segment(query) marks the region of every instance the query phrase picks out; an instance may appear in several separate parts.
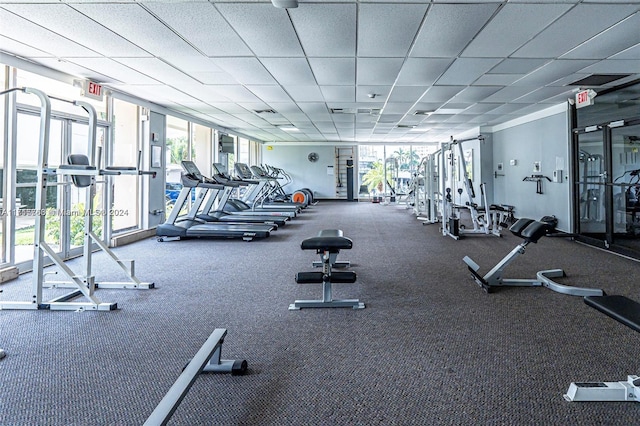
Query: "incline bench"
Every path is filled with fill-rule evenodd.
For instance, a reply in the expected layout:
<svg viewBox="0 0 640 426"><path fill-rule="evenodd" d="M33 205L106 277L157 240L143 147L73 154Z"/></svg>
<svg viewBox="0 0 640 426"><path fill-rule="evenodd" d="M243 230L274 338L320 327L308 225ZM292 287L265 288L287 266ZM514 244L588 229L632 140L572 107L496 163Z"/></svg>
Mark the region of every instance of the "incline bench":
<svg viewBox="0 0 640 426"><path fill-rule="evenodd" d="M640 377L633 375L629 375L626 381L616 382L572 382L564 398L568 401L633 401L640 402ZM588 296L584 298L585 303L636 331L640 333L640 303L623 296L613 295L609 296Z"/></svg>
<svg viewBox="0 0 640 426"><path fill-rule="evenodd" d="M356 282L356 273L351 271L336 272L332 270L332 266L337 266L336 256L341 249L351 249L353 244L352 240L343 236L342 230L332 229L322 231L315 237L308 238L302 241L301 246L301 250L315 250L321 257L322 272L298 272L295 279L298 284L309 284L322 283L323 287L323 297L319 300L297 300L293 303L289 305L289 310L298 310L302 308L323 308L350 307L354 309L361 309L366 306L357 299L342 299L336 300L332 299L332 283L352 283ZM343 264L343 268L349 264Z"/></svg>

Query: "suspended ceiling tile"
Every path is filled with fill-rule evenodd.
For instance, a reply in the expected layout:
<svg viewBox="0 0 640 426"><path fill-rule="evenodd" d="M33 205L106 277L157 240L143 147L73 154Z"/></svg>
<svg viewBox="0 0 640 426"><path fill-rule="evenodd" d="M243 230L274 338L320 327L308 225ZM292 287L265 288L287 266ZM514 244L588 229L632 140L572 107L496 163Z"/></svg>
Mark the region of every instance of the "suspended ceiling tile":
<svg viewBox="0 0 640 426"><path fill-rule="evenodd" d="M634 60L635 59L640 58L640 43L638 43L616 54L611 56L609 59L630 59Z"/></svg>
<svg viewBox="0 0 640 426"><path fill-rule="evenodd" d="M235 102L261 102L255 95L242 85L221 85L219 86L215 86L214 90L219 93Z"/></svg>
<svg viewBox="0 0 640 426"><path fill-rule="evenodd" d="M69 60L86 68L94 70L100 70L103 74L127 84L159 84L160 82L144 74L138 72L133 69L108 58L74 58Z"/></svg>
<svg viewBox="0 0 640 426"><path fill-rule="evenodd" d="M213 106L228 114L232 115L240 113L240 114L249 112L244 108L237 104L233 102L221 102L210 101L206 102L209 103ZM226 118L229 120L230 118Z"/></svg>
<svg viewBox="0 0 640 426"><path fill-rule="evenodd" d="M319 85L351 85L355 84L355 58L309 58L309 63L316 79Z"/></svg>
<svg viewBox="0 0 640 426"><path fill-rule="evenodd" d="M479 78L482 75L495 66L501 60L496 58L457 58L454 62L437 81L437 85L469 85Z"/></svg>
<svg viewBox="0 0 640 426"><path fill-rule="evenodd" d="M572 7L567 4L518 4L508 3L494 16L462 53L463 57L507 57L537 34L540 30L548 25Z"/></svg>
<svg viewBox="0 0 640 426"><path fill-rule="evenodd" d="M549 62L549 59L520 58L506 58L488 72L491 74L526 74L531 72Z"/></svg>
<svg viewBox="0 0 640 426"><path fill-rule="evenodd" d="M246 87L259 98L264 101L268 103L273 102L286 102L291 101L290 97L280 86L260 85L247 85Z"/></svg>
<svg viewBox="0 0 640 426"><path fill-rule="evenodd" d="M490 96L483 100L483 102L493 103L496 102L500 103L509 102L526 94L538 88L538 86L510 86L502 89Z"/></svg>
<svg viewBox="0 0 640 426"><path fill-rule="evenodd" d="M357 58L357 85L370 85L374 86L389 85L393 85L400 69L402 65L403 59L397 58Z"/></svg>
<svg viewBox="0 0 640 426"><path fill-rule="evenodd" d="M419 100L427 90L428 86L402 86L396 85L387 99L388 102L401 102L406 103L408 102L412 104Z"/></svg>
<svg viewBox="0 0 640 426"><path fill-rule="evenodd" d="M23 17L68 39L73 40L86 47L107 56L150 56L147 52L96 22L83 15L65 4L19 4L7 5L3 7Z"/></svg>
<svg viewBox="0 0 640 426"><path fill-rule="evenodd" d="M405 57L415 36L427 8L427 4L373 4L361 3L358 12L358 42L357 49L359 57Z"/></svg>
<svg viewBox="0 0 640 426"><path fill-rule="evenodd" d="M231 101L216 90L217 86L213 86L200 84L190 84L188 85L181 85L181 90L206 102L211 103L227 103Z"/></svg>
<svg viewBox="0 0 640 426"><path fill-rule="evenodd" d="M204 84L215 85L235 85L239 83L233 76L228 73L224 71L205 72L203 71L191 71L187 72L190 76Z"/></svg>
<svg viewBox="0 0 640 426"><path fill-rule="evenodd" d="M403 64L397 79L396 84L406 86L428 86L433 84L443 73L453 61L453 59L433 58L408 58Z"/></svg>
<svg viewBox="0 0 640 426"><path fill-rule="evenodd" d="M355 102L355 90L353 86L320 86L320 89L326 102Z"/></svg>
<svg viewBox="0 0 640 426"><path fill-rule="evenodd" d="M356 55L356 4L332 4L328 3L318 4L310 3L295 9L287 9L307 57L351 57Z"/></svg>
<svg viewBox="0 0 640 426"><path fill-rule="evenodd" d="M579 4L557 20L521 48L516 51L513 56L518 57L547 58L555 58L560 56L619 21L630 15L638 9L637 5L586 4Z"/></svg>
<svg viewBox="0 0 640 426"><path fill-rule="evenodd" d="M506 86L510 85L516 81L524 76L524 74L484 74L474 81L473 86Z"/></svg>
<svg viewBox="0 0 640 426"><path fill-rule="evenodd" d="M177 55L163 56L162 59L177 68L185 72L221 72L222 70L218 67L216 65L213 59L209 58L198 53L190 55Z"/></svg>
<svg viewBox="0 0 640 426"><path fill-rule="evenodd" d="M467 104L467 105L482 101L502 88L501 86L471 86L466 88L457 94L451 101L454 102L463 102Z"/></svg>
<svg viewBox="0 0 640 426"><path fill-rule="evenodd" d="M540 88L512 101L513 103L517 103L534 104L543 101L548 98L556 96L565 93L567 98L573 97L572 93L574 88L572 87L542 87Z"/></svg>
<svg viewBox="0 0 640 426"><path fill-rule="evenodd" d="M128 4L110 3L106 4L84 3L80 4L74 3L72 7L120 35L134 44L156 56L194 55L198 52L180 37L138 4Z"/></svg>
<svg viewBox="0 0 640 426"><path fill-rule="evenodd" d="M408 111L412 111L413 102L388 102L384 107L382 113L386 115L391 114L398 114L405 115Z"/></svg>
<svg viewBox="0 0 640 426"><path fill-rule="evenodd" d="M0 8L0 34L11 39L17 40L26 45L35 47L53 56L60 57L96 57L101 55L77 43L48 30L6 10Z"/></svg>
<svg viewBox="0 0 640 426"><path fill-rule="evenodd" d="M634 60L622 60L606 59L586 67L580 70L581 73L598 74L628 74L640 72L640 56Z"/></svg>
<svg viewBox="0 0 640 426"><path fill-rule="evenodd" d="M640 12L639 12L630 17L600 33L561 57L564 58L603 59L612 56L629 48L637 44L640 36Z"/></svg>
<svg viewBox="0 0 640 426"><path fill-rule="evenodd" d="M51 54L25 44L7 37L0 35L0 45L3 51L18 56L26 58L49 57L55 56Z"/></svg>
<svg viewBox="0 0 640 426"><path fill-rule="evenodd" d="M424 95L420 100L421 103L427 102L428 103L442 102L446 102L457 94L465 88L465 86L432 86Z"/></svg>
<svg viewBox="0 0 640 426"><path fill-rule="evenodd" d="M298 105L301 110L311 119L315 121L318 120L325 121L332 120L331 115L329 112L325 103L314 103L312 102L308 103L299 103Z"/></svg>
<svg viewBox="0 0 640 426"><path fill-rule="evenodd" d="M316 85L312 86L286 86L285 89L295 102L323 102L324 100L320 88Z"/></svg>
<svg viewBox="0 0 640 426"><path fill-rule="evenodd" d="M173 85L178 84L192 84L201 83L196 80L166 63L156 58L115 58L116 61L133 69L141 73L149 76L164 83Z"/></svg>
<svg viewBox="0 0 640 426"><path fill-rule="evenodd" d="M48 67L68 74L74 76L87 78L97 82L106 83L104 84L114 83L116 84L121 82L114 78L89 68L85 67L64 59L50 58L35 58L34 61Z"/></svg>
<svg viewBox="0 0 640 426"><path fill-rule="evenodd" d="M271 3L250 4L244 3L215 3L216 7L255 55L262 57L280 57L287 56L300 57L305 56L287 13L282 9L273 7Z"/></svg>
<svg viewBox="0 0 640 426"><path fill-rule="evenodd" d="M525 104L521 104L509 103L501 106L491 111L492 115L493 114L501 115L514 113L516 111L525 107L527 105Z"/></svg>
<svg viewBox="0 0 640 426"><path fill-rule="evenodd" d="M297 104L292 101L286 102L269 102L270 107L277 112L282 114L287 113L293 113L302 112L301 108ZM326 113L326 107L325 110Z"/></svg>
<svg viewBox="0 0 640 426"><path fill-rule="evenodd" d="M261 60L263 64L280 85L286 86L289 85L308 86L315 85L316 83L314 76L305 58L262 58Z"/></svg>
<svg viewBox="0 0 640 426"><path fill-rule="evenodd" d="M158 17L207 56L237 56L252 55L250 50L212 4L207 2L202 3L190 2L151 2L144 5Z"/></svg>
<svg viewBox="0 0 640 426"><path fill-rule="evenodd" d="M246 85L251 84L259 85L276 84L276 81L258 59L254 58L216 58L212 60L216 66L234 77L239 82Z"/></svg>
<svg viewBox="0 0 640 426"><path fill-rule="evenodd" d="M459 114L465 115L477 115L486 113L502 105L501 103L487 103L481 102L483 103L477 103L468 108L464 111Z"/></svg>
<svg viewBox="0 0 640 426"><path fill-rule="evenodd" d="M594 63L594 60L554 60L537 69L514 83L514 86L530 86L541 87L552 83L556 80L578 71Z"/></svg>
<svg viewBox="0 0 640 426"><path fill-rule="evenodd" d="M496 4L435 4L429 9L427 16L409 56L413 57L456 57L485 24L500 5Z"/></svg>

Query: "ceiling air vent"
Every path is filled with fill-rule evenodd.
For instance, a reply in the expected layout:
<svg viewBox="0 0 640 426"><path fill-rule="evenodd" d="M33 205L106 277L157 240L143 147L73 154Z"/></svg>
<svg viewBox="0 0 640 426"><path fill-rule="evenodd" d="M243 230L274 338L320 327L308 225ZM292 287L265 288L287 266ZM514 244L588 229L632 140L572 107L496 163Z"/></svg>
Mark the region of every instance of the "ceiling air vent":
<svg viewBox="0 0 640 426"><path fill-rule="evenodd" d="M630 76L630 74L593 74L587 77L568 84L570 86L601 86L626 77Z"/></svg>
<svg viewBox="0 0 640 426"><path fill-rule="evenodd" d="M262 110L254 110L255 113L260 114L277 114L275 113L277 112L272 109L266 109Z"/></svg>
<svg viewBox="0 0 640 426"><path fill-rule="evenodd" d="M430 110L417 110L412 114L417 115L422 115L427 116L432 114L434 112Z"/></svg>
<svg viewBox="0 0 640 426"><path fill-rule="evenodd" d="M356 113L356 110L352 108L329 108L329 112L332 114L352 114Z"/></svg>
<svg viewBox="0 0 640 426"><path fill-rule="evenodd" d="M402 129L412 129L416 127L415 125L399 124L395 127Z"/></svg>
<svg viewBox="0 0 640 426"><path fill-rule="evenodd" d="M381 109L377 108L360 108L355 111L359 114L379 115L380 115Z"/></svg>

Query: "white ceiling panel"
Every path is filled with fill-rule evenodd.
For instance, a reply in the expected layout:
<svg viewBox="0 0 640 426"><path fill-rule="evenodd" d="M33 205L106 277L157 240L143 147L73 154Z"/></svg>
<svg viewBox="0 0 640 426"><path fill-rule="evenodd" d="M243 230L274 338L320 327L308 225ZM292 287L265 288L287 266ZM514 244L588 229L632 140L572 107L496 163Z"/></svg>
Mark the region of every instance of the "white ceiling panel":
<svg viewBox="0 0 640 426"><path fill-rule="evenodd" d="M46 57L50 57L55 56L51 54L30 46L21 42L16 41L10 38L0 35L0 44L2 51L15 55L26 58Z"/></svg>
<svg viewBox="0 0 640 426"><path fill-rule="evenodd" d="M466 88L457 94L451 101L458 103L464 103L468 105L471 104L482 101L502 88L503 87L497 86L471 86Z"/></svg>
<svg viewBox="0 0 640 426"><path fill-rule="evenodd" d="M270 102L269 104L271 108L278 112L282 114L287 113L294 113L301 112L302 110L299 105L291 101L288 102ZM326 113L326 108L325 111Z"/></svg>
<svg viewBox="0 0 640 426"><path fill-rule="evenodd" d="M417 32L427 8L427 4L373 4L361 3L358 12L358 39L357 51L359 57L405 57Z"/></svg>
<svg viewBox="0 0 640 426"><path fill-rule="evenodd" d="M242 85L220 85L213 88L216 92L218 92L224 96L236 102L260 102L260 99L255 96L255 95Z"/></svg>
<svg viewBox="0 0 640 426"><path fill-rule="evenodd" d="M286 86L285 88L293 100L297 102L323 102L324 99L319 87L317 85L313 86Z"/></svg>
<svg viewBox="0 0 640 426"><path fill-rule="evenodd" d="M572 96L573 87L543 87L531 92L520 98L515 99L513 102L518 104L523 103L529 104L533 103L533 104L544 101L546 99L565 93L567 98L573 97Z"/></svg>
<svg viewBox="0 0 640 426"><path fill-rule="evenodd" d="M623 51L637 44L640 37L640 12L639 12L595 36L563 56L563 58L598 59L604 59Z"/></svg>
<svg viewBox="0 0 640 426"><path fill-rule="evenodd" d="M144 74L138 72L127 66L107 58L73 58L69 60L81 66L94 70L99 70L104 74L114 79L122 82L126 84L160 84L160 81L154 79Z"/></svg>
<svg viewBox="0 0 640 426"><path fill-rule="evenodd" d="M358 58L357 63L357 85L370 85L375 86L386 85L390 85L394 84L399 71L402 65L403 59L395 58Z"/></svg>
<svg viewBox="0 0 640 426"><path fill-rule="evenodd" d="M613 74L636 73L640 73L640 55L634 60L615 60L611 59L603 60L580 70L581 73Z"/></svg>
<svg viewBox="0 0 640 426"><path fill-rule="evenodd" d="M462 56L469 57L507 57L525 43L568 10L572 6L564 4L506 4L468 46L463 52Z"/></svg>
<svg viewBox="0 0 640 426"><path fill-rule="evenodd" d="M356 86L356 102L367 103L366 107L370 108L373 107L373 104L383 103L390 93L393 86L389 85L390 86ZM377 96L375 98L371 98L369 94L374 94Z"/></svg>
<svg viewBox="0 0 640 426"><path fill-rule="evenodd" d="M430 9L410 55L412 57L456 57L482 28L497 9L499 5L495 4L435 4Z"/></svg>
<svg viewBox="0 0 640 426"><path fill-rule="evenodd" d="M198 84L191 85L181 85L181 89L185 92L203 101L210 103L231 102L229 99L216 90L218 86L214 86ZM244 112L244 108L238 108L240 112Z"/></svg>
<svg viewBox="0 0 640 426"><path fill-rule="evenodd" d="M216 3L216 7L248 46L254 54L260 57L304 57L303 52L292 24L287 14L286 10L273 7L271 3L249 4Z"/></svg>
<svg viewBox="0 0 640 426"><path fill-rule="evenodd" d="M195 79L205 84L216 85L233 85L238 84L238 81L232 76L228 73L224 71L211 72L197 71L187 72L191 76ZM177 67L178 68L182 70L181 68Z"/></svg>
<svg viewBox="0 0 640 426"><path fill-rule="evenodd" d="M120 63L136 70L168 85L184 84L189 85L195 84L199 82L183 72L160 60L155 58L115 58L116 61Z"/></svg>
<svg viewBox="0 0 640 426"><path fill-rule="evenodd" d="M638 43L629 48L618 53L610 57L609 59L630 59L634 60L635 59L640 58L640 43Z"/></svg>
<svg viewBox="0 0 640 426"><path fill-rule="evenodd" d="M428 88L428 86L400 86L396 85L387 99L388 102L400 102L409 103L413 104L420 99Z"/></svg>
<svg viewBox="0 0 640 426"><path fill-rule="evenodd" d="M331 120L331 116L329 112L325 103L316 103L298 103L299 108L313 120L317 120L326 121Z"/></svg>
<svg viewBox="0 0 640 426"><path fill-rule="evenodd" d="M320 86L320 89L326 102L355 102L355 90L353 86Z"/></svg>
<svg viewBox="0 0 640 426"><path fill-rule="evenodd" d="M106 84L113 83L122 83L113 77L112 77L74 63L66 60L54 58L34 58L35 62L42 64L48 67L54 67L60 71L77 77L81 77L91 79L97 82L102 82Z"/></svg>
<svg viewBox="0 0 640 426"><path fill-rule="evenodd" d="M406 86L414 85L419 86L431 86L440 77L453 61L453 59L433 58L408 58L402 66L396 84Z"/></svg>
<svg viewBox="0 0 640 426"><path fill-rule="evenodd" d="M9 11L0 8L0 35L10 38L48 53L54 56L63 57L95 57L100 55L94 51L31 22Z"/></svg>
<svg viewBox="0 0 640 426"><path fill-rule="evenodd" d="M314 76L305 58L262 58L261 60L263 64L281 85L291 85L308 86L315 85L316 83Z"/></svg>
<svg viewBox="0 0 640 426"><path fill-rule="evenodd" d="M254 84L255 85L265 85L276 84L275 80L267 70L260 62L257 58L252 57L250 58L214 58L212 60L217 67L225 71L232 76L239 82L246 85Z"/></svg>
<svg viewBox="0 0 640 426"><path fill-rule="evenodd" d="M309 58L309 63L319 85L355 85L355 58Z"/></svg>
<svg viewBox="0 0 640 426"><path fill-rule="evenodd" d="M452 98L466 88L463 86L432 86L424 95L420 100L421 103L441 102L443 103L447 101Z"/></svg>
<svg viewBox="0 0 640 426"><path fill-rule="evenodd" d="M516 81L524 76L524 74L484 74L477 79L473 84L475 86L506 86L510 85Z"/></svg>
<svg viewBox="0 0 640 426"><path fill-rule="evenodd" d="M477 103L468 108L460 114L467 115L471 114L474 115L480 115L488 112L498 107L503 104L497 103Z"/></svg>
<svg viewBox="0 0 640 426"><path fill-rule="evenodd" d="M383 115L393 114L397 114L404 115L407 111L411 109L413 102L388 102L384 107L383 112L382 110Z"/></svg>
<svg viewBox="0 0 640 426"><path fill-rule="evenodd" d="M556 60L551 62L550 62L519 80L514 83L515 86L533 86L538 87L547 85L563 77L578 71L596 62L592 60Z"/></svg>
<svg viewBox="0 0 640 426"><path fill-rule="evenodd" d="M240 56L251 55L251 51L233 29L214 7L211 3L205 2L201 3L191 2L166 2L155 2L145 3L145 7L202 52L208 56Z"/></svg>
<svg viewBox="0 0 640 426"><path fill-rule="evenodd" d="M468 85L472 83L485 73L496 65L501 60L496 58L457 58L454 62L437 81L437 85Z"/></svg>
<svg viewBox="0 0 640 426"><path fill-rule="evenodd" d="M544 31L515 52L513 56L518 57L547 58L556 58L570 50L636 11L638 5L579 4L548 27Z"/></svg>
<svg viewBox="0 0 640 426"><path fill-rule="evenodd" d="M312 57L354 57L356 50L356 4L304 4L306 6L288 10L301 43L307 56Z"/></svg>
<svg viewBox="0 0 640 426"><path fill-rule="evenodd" d="M527 74L551 61L548 59L520 58L507 58L491 69L488 73L491 74Z"/></svg>
<svg viewBox="0 0 640 426"><path fill-rule="evenodd" d="M265 102L269 103L272 102L287 102L291 101L290 96L279 86L246 85L246 87L259 98Z"/></svg>
<svg viewBox="0 0 640 426"><path fill-rule="evenodd" d="M101 52L103 55L124 57L129 56L150 56L147 52L96 22L78 12L67 5L58 3L59 4L23 4L5 5L4 8L11 11L68 39L73 40L90 49Z"/></svg>
<svg viewBox="0 0 640 426"><path fill-rule="evenodd" d="M177 55L163 56L162 59L177 68L185 72L221 72L222 70L215 64L214 59L198 54L192 55Z"/></svg>
<svg viewBox="0 0 640 426"><path fill-rule="evenodd" d="M82 4L73 4L72 7L115 32L138 46L156 56L189 55L198 54L195 49L138 4L95 4L84 3Z"/></svg>
<svg viewBox="0 0 640 426"><path fill-rule="evenodd" d="M502 89L492 95L487 97L483 102L492 103L508 103L537 89L537 86L510 86Z"/></svg>

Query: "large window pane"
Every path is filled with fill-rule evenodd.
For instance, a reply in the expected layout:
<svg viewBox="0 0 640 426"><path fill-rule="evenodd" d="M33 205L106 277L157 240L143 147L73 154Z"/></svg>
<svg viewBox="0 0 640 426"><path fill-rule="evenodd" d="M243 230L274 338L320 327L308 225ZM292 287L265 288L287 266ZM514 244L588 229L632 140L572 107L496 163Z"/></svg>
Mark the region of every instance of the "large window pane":
<svg viewBox="0 0 640 426"><path fill-rule="evenodd" d="M139 149L138 136L138 106L118 99L114 99L114 111L113 115L114 127L114 135L112 165L117 166L136 166ZM112 211L118 213L110 215L113 231L116 232L139 227L139 179L137 175L122 175L114 178L113 206Z"/></svg>
<svg viewBox="0 0 640 426"><path fill-rule="evenodd" d="M192 123L191 128L193 153L192 155L192 159L196 164L201 172L206 176L211 176L211 165L213 161L212 152L212 129L208 127Z"/></svg>

